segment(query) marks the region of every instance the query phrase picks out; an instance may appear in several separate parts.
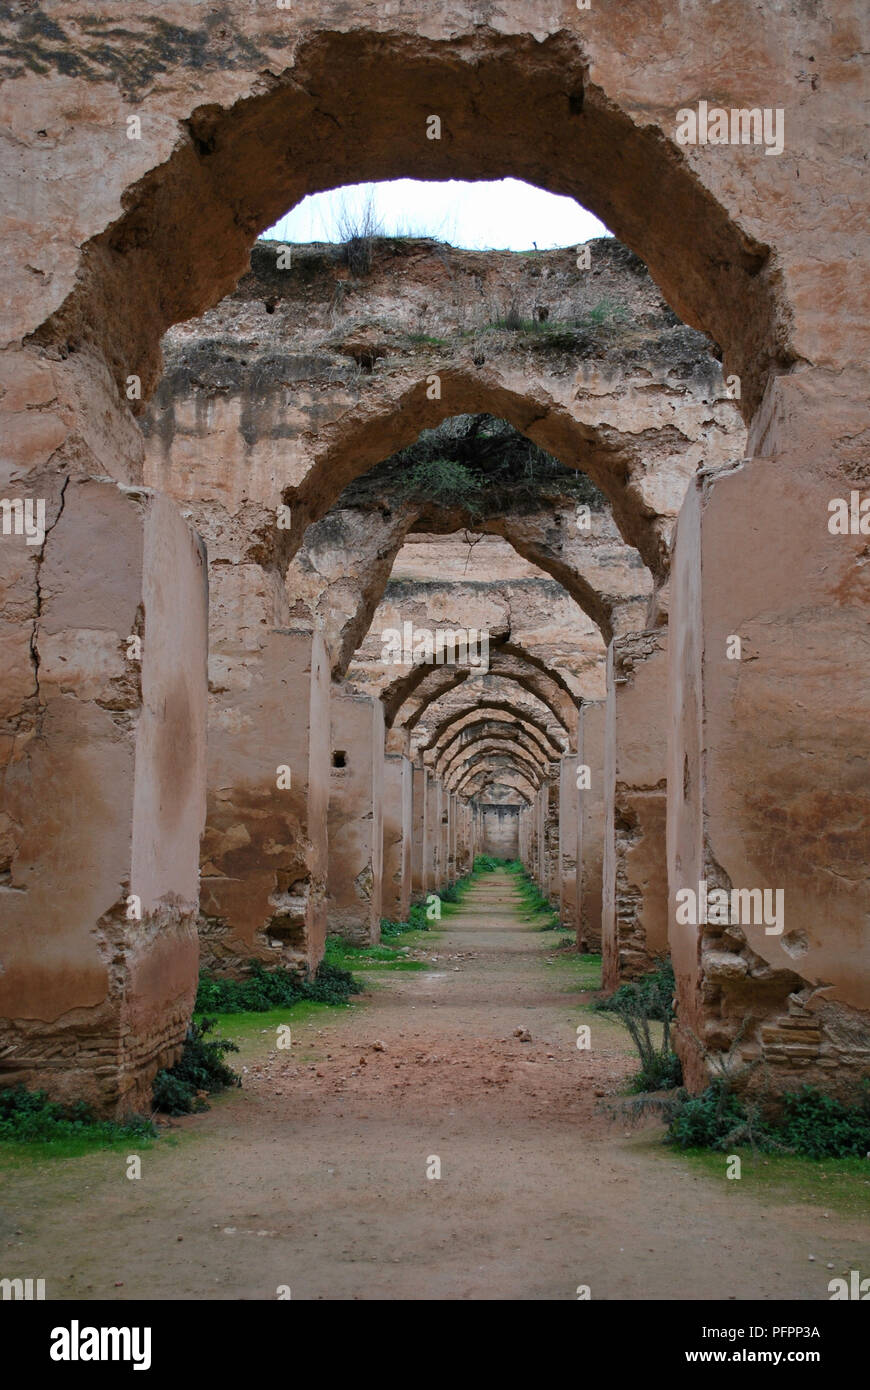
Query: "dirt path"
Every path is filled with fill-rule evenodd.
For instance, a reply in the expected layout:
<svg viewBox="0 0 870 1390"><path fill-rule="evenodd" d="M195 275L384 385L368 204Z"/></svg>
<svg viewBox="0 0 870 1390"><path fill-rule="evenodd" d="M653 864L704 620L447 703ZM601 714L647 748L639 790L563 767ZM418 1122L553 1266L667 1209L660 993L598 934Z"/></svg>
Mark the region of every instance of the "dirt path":
<svg viewBox="0 0 870 1390"><path fill-rule="evenodd" d="M701 1174L656 1143L650 1130L627 1134L603 1109L633 1065L622 1031L605 1016L582 1014L561 970L547 962L547 938L529 928L505 874L495 873L476 883L432 947L431 971L387 974L362 1004L294 1028L291 1050L276 1051L274 1030L245 1043L245 1085L201 1116L178 1122L173 1134L143 1154L143 1178L127 1180L124 1154L106 1153L8 1171L0 1186L0 1244L5 1272L47 1277L48 1297L270 1299L283 1284L295 1299L575 1299L578 1285L589 1285L593 1298L827 1298L827 1280L868 1260L859 1220L812 1207L765 1203L731 1182ZM592 1050L577 1050L575 1028L580 1021L592 1022ZM441 1180L427 1179L427 1163L440 1157ZM520 1026L531 1031L531 1043L512 1036Z"/></svg>

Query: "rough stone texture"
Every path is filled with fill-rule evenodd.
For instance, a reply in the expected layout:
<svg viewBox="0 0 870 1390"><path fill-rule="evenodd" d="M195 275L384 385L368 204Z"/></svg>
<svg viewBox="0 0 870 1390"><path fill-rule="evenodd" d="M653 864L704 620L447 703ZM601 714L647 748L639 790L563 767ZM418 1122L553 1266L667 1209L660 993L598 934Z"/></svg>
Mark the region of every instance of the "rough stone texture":
<svg viewBox="0 0 870 1390"><path fill-rule="evenodd" d="M577 783L578 754L564 756L560 761L558 830L559 836L559 869L560 899L559 908L561 924L577 932L579 927L578 886L579 814L579 797Z"/></svg>
<svg viewBox="0 0 870 1390"><path fill-rule="evenodd" d="M426 866L426 878L429 892L438 893L443 885L442 842L442 822L443 786L440 780L434 777L429 777L426 788L426 796L424 812L424 855Z"/></svg>
<svg viewBox="0 0 870 1390"><path fill-rule="evenodd" d="M481 803L482 821L482 854L512 860L518 858L519 846L518 823L519 810L517 806L500 805L496 806Z"/></svg>
<svg viewBox="0 0 870 1390"><path fill-rule="evenodd" d="M668 632L660 629L614 639L608 657L608 688L604 772L604 855L602 927L603 984L607 990L650 969L656 958L668 951L668 900L666 834L668 691Z"/></svg>
<svg viewBox="0 0 870 1390"><path fill-rule="evenodd" d="M244 660L222 663L222 685L212 678L207 821L203 838L199 932L204 963L216 973L238 975L252 959L302 970L315 968L324 951L327 847L325 815L329 791L329 674L325 645L319 633L256 629L256 646L247 645Z"/></svg>
<svg viewBox="0 0 870 1390"><path fill-rule="evenodd" d="M50 20L25 3L6 7L2 27L5 253L0 272L8 315L2 360L3 495L45 497L59 546L64 479L141 483L144 445L123 393L132 372L148 394L158 381L164 330L219 303L246 269L254 235L310 190L371 178L516 176L580 199L644 260L673 309L720 346L727 374L739 373L749 462L698 483L696 545L681 536L684 597L672 781L688 793L672 800L672 884L694 876L785 886L789 924L782 940L750 932L747 946L762 963L743 974L730 958L747 954L711 941L710 998L697 934L675 938L686 1024L728 1019L708 1044L723 1050L737 1012L753 1021L744 1041L786 1056L784 976L821 1038L817 1060L798 1072L843 1087L862 1070L867 1028L867 658L863 538L830 536L827 501L867 485L867 369L865 139L858 109L867 23L853 0L751 2L628 9L610 0L551 16L529 0L379 12L330 0L299 0L290 11L229 0L213 13L181 3L106 4L86 17L76 0L54 0ZM608 496L623 535L661 577L688 446L709 467L705 423L715 402L698 390L694 437L675 427L675 455L668 450L669 369L653 386L663 415L627 438L609 415L614 378L604 353L566 357L561 375L518 338L515 359L491 364L471 339L418 355L420 364L442 370L442 401L427 405L425 373L408 359L404 393L383 360L371 302L366 332L342 323L336 340L354 362L345 396L315 422L303 384L262 390L262 417L249 433L264 446L213 485L229 494L214 530L240 515L251 537L262 527L267 570L276 497L296 488L291 548L348 480L447 412L487 409L510 419L561 458L583 461ZM18 760L4 838L12 880L51 822L52 854L42 853L28 895L27 934L63 926L65 1008L94 1009L93 981L103 990L105 927L131 877L132 732L107 730L116 713L79 693L43 704L42 669L32 669L45 614L44 561L3 541L3 736ZM141 970L124 998L134 1023L128 1048L155 1054L147 1033L157 1014L177 1040L193 954L186 887L171 910L178 943L169 970L159 954L166 932L139 938ZM785 110L786 148L772 159L756 146L676 145L675 111L709 97L726 107L771 106ZM59 585L73 635L91 602L126 604L134 546L102 545L98 508ZM101 743L125 788L112 805L85 806L45 793L68 766L78 772ZM455 324L446 263L414 331ZM168 884L196 821L191 808L159 867ZM721 638L736 631L754 658L722 671ZM515 272L536 283L518 307L549 308L529 261ZM102 609L94 627L122 642L128 621ZM401 726L410 735L439 684L433 678ZM111 654L75 681L121 674ZM426 140L426 117L442 112L443 139ZM143 140L126 139L126 115L142 118ZM722 1005L739 974L746 997ZM172 998L157 1011L150 981ZM643 366L631 389L643 408ZM35 912L38 877L48 916ZM192 856L177 876L195 876Z"/></svg>
<svg viewBox="0 0 870 1390"><path fill-rule="evenodd" d="M203 549L170 500L83 477L68 480L37 556L38 608L32 632L30 716L4 734L4 793L0 945L0 1077L5 1085L33 1077L58 1097L83 1097L107 1112L147 1109L154 1073L177 1058L196 991L198 956L196 930L198 844L205 808L206 575ZM26 546L23 537L3 537L2 550ZM69 581L86 566L90 577L87 589Z"/></svg>
<svg viewBox="0 0 870 1390"><path fill-rule="evenodd" d="M412 777L412 895L415 902L422 901L429 890L430 881L425 850L426 809L429 774L426 768L414 766Z"/></svg>
<svg viewBox="0 0 870 1390"><path fill-rule="evenodd" d="M578 895L579 902L578 945L581 950L597 952L601 950L603 899L604 813L604 759L606 703L584 703L579 714L578 750L578 765L589 768L589 788L579 790Z"/></svg>
<svg viewBox="0 0 870 1390"><path fill-rule="evenodd" d="M412 802L413 765L407 757L391 754L384 759L383 810L383 847L382 916L393 921L407 920L411 897Z"/></svg>
<svg viewBox="0 0 870 1390"><path fill-rule="evenodd" d="M769 394L759 435L764 454L734 471L702 477L688 495L679 525L674 585L679 619L671 665L670 800L668 838L670 894L706 879L710 887L782 889L785 925L778 936L753 923L671 927L680 1008L678 1044L691 1085L701 1086L718 1054L731 1051L733 1069L749 1086L783 1088L809 1081L850 1096L870 1066L870 949L866 847L870 840L866 643L868 605L866 536L829 534L829 501L869 482L865 413L848 378L834 384L817 372L779 383ZM699 575L722 572L727 559L732 571L727 588L699 583ZM741 660L727 659L727 638L741 636ZM721 951L733 958L734 969L722 970Z"/></svg>
<svg viewBox="0 0 870 1390"><path fill-rule="evenodd" d="M464 251L421 240L376 242L369 274L354 278L329 246L293 247L290 268L277 269L280 244L258 243L250 272L228 298L193 323L173 329L164 346L166 370L145 421L149 474L174 493L180 476L195 497L193 478L218 479L213 435L219 429L230 508L244 497L275 506L277 485L294 510L292 550L308 524L322 516L347 484L443 418L484 410L506 419L570 467L582 466L609 497L622 534L661 580L666 575L668 538L689 477L702 461L723 462L742 454L744 432L707 341L675 320L638 261L615 241L594 241L589 272L578 270L571 249L536 255ZM498 327L511 308L535 330L517 331ZM434 373L440 382L437 398L427 389Z"/></svg>
<svg viewBox="0 0 870 1390"><path fill-rule="evenodd" d="M383 860L383 807L384 739L383 711L380 702L334 689L331 700L333 766L331 771L328 822L329 863L327 917L329 930L357 944L369 944L380 940Z"/></svg>

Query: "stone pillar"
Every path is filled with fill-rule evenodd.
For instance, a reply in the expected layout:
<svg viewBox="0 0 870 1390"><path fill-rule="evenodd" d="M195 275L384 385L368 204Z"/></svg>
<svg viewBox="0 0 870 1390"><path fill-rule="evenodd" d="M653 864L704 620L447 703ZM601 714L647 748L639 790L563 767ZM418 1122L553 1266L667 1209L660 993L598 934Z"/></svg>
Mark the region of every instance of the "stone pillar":
<svg viewBox="0 0 870 1390"><path fill-rule="evenodd" d="M302 970L315 969L323 954L326 928L327 810L329 791L329 662L321 633L275 629L260 638L258 648L232 660L225 651L221 657L221 692L213 697L210 711L207 821L202 843L199 933L203 960L217 974L240 974L251 959Z"/></svg>
<svg viewBox="0 0 870 1390"><path fill-rule="evenodd" d="M425 848L426 842L426 815L428 799L428 769L414 764L412 774L412 895L414 900L419 902L425 899L429 886Z"/></svg>
<svg viewBox="0 0 870 1390"><path fill-rule="evenodd" d="M606 706L603 702L582 704L579 715L578 738L578 764L584 785L579 788L578 847L578 946L581 951L599 952L601 947L603 888L604 818L604 749Z"/></svg>
<svg viewBox="0 0 870 1390"><path fill-rule="evenodd" d="M577 891L579 801L577 787L577 772L578 758L576 754L567 754L560 761L559 801L559 819L558 823L560 874L560 900L559 907L561 923L575 931L579 926Z"/></svg>
<svg viewBox="0 0 870 1390"><path fill-rule="evenodd" d="M455 793L450 792L448 799L448 883L453 884L458 877L457 868L457 829L458 799Z"/></svg>
<svg viewBox="0 0 870 1390"><path fill-rule="evenodd" d="M536 837L537 841L536 870L535 876L539 888L542 894L547 895L549 886L546 821L547 816L548 784L545 780L539 789L536 799Z"/></svg>
<svg viewBox="0 0 870 1390"><path fill-rule="evenodd" d="M430 775L427 786L426 799L425 842L425 855L428 892L438 893L442 885L441 848L442 832L442 784L440 779Z"/></svg>
<svg viewBox="0 0 870 1390"><path fill-rule="evenodd" d="M439 847L441 871L441 887L447 887L451 881L449 860L450 804L450 795L442 783L441 808L441 829L439 843Z"/></svg>
<svg viewBox="0 0 870 1390"><path fill-rule="evenodd" d="M329 808L328 929L359 945L379 941L382 891L383 845L384 714L381 701L333 690L332 698L332 767Z"/></svg>
<svg viewBox="0 0 870 1390"><path fill-rule="evenodd" d="M870 720L870 646L867 641L868 519L856 510L869 497L866 425L867 374L808 369L770 382L746 454L763 454L730 471L700 476L690 487L679 518L673 561L668 834L672 947L678 993L678 1047L689 1087L703 1088L717 1059L730 1051L729 1067L745 1084L792 1090L806 1082L851 1099L870 1063ZM712 913L709 896L724 892Z"/></svg>
<svg viewBox="0 0 870 1390"><path fill-rule="evenodd" d="M547 853L545 894L554 907L559 905L561 894L560 838L559 829L560 785L559 764L554 764L551 769L551 775L546 785L546 808L545 812Z"/></svg>
<svg viewBox="0 0 870 1390"><path fill-rule="evenodd" d="M204 550L174 504L164 497L87 478L69 478L49 505L37 558L38 606L23 647L5 643L3 709L4 812L0 819L3 918L0 938L0 1085L39 1087L62 1099L84 1099L108 1115L149 1110L154 1073L178 1058L196 994L198 961L196 929L199 845L205 811L207 589ZM33 565L35 549L22 534L2 537L7 596Z"/></svg>
<svg viewBox="0 0 870 1390"><path fill-rule="evenodd" d="M389 755L385 758L384 775L383 817L384 852L383 867L382 915L390 921L407 921L411 893L412 799L412 764L408 758L398 755Z"/></svg>
<svg viewBox="0 0 870 1390"><path fill-rule="evenodd" d="M668 712L667 629L656 629L615 638L608 651L604 797L605 813L602 934L603 986L608 990L651 969L656 958L668 951L668 905L666 837L666 775Z"/></svg>
<svg viewBox="0 0 870 1390"><path fill-rule="evenodd" d="M455 798L455 873L457 879L464 877L468 873L467 816L468 808L466 802L457 794Z"/></svg>

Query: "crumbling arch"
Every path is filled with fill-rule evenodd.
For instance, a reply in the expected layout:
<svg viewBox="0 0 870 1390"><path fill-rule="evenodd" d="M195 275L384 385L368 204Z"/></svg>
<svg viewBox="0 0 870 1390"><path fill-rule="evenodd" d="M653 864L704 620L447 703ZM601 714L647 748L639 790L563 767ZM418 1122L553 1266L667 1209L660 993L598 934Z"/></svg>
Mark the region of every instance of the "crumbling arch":
<svg viewBox="0 0 870 1390"><path fill-rule="evenodd" d="M473 773L463 790L456 793L462 801L473 802L487 792L499 787L506 787L518 793L527 806L531 806L537 794L537 789L524 773L514 767L505 765L493 766L480 769Z"/></svg>
<svg viewBox="0 0 870 1390"><path fill-rule="evenodd" d="M583 420L582 395L578 392L570 409L549 392L545 382L524 381L521 390L512 383L491 382L470 362L467 367L451 365L439 369L439 397L433 399L426 375L408 383L407 390L387 400L365 402L355 411L350 435L346 420L322 427L313 443L304 477L298 486L284 487L282 498L292 511L292 525L277 538L283 565L287 563L301 546L307 526L320 519L339 498L343 489L384 460L386 439L390 454L413 443L421 433L456 415L486 413L503 419L566 466L585 472L608 499L617 528L625 543L636 550L659 584L667 577L673 512L660 516L644 493L651 454L664 450L671 461L682 456L686 488L702 456L693 457L673 424L626 432ZM579 586L586 602L595 603L594 590Z"/></svg>
<svg viewBox="0 0 870 1390"><path fill-rule="evenodd" d="M457 737L461 736L465 731L476 727L478 723L501 724L508 726L519 726L552 760L560 757L563 751L551 738L544 725L515 706L498 705L492 702L480 702L445 718L439 732L433 734L428 743L420 749L425 762L428 754L434 754L433 762L436 766Z"/></svg>
<svg viewBox="0 0 870 1390"><path fill-rule="evenodd" d="M202 100L192 112L181 94L166 102L176 78L172 56L137 102L147 123L158 101L168 109L155 144L155 166L131 179L124 169L100 171L112 191L79 258L65 254L56 287L41 299L47 312L39 340L93 344L120 386L133 365L149 389L159 375L159 339L169 324L194 317L234 286L255 235L308 193L345 183L408 176L436 179L516 176L575 198L591 209L643 258L682 318L710 332L747 383L746 412L753 410L770 366L788 359L788 309L769 264L769 249L740 228L740 182L736 183L730 212L673 139L673 112L648 108L643 123L590 78L589 45L600 56L618 37L608 32L608 15L589 29L573 11L557 34L541 37L474 26L467 34L435 19L434 35L316 28L288 13L273 11L257 24L229 82L217 66L203 63L198 82ZM430 112L444 112L444 139L425 140ZM699 37L684 30L689 51ZM330 22L321 9L316 25Z"/></svg>
<svg viewBox="0 0 870 1390"><path fill-rule="evenodd" d="M484 718L465 725L438 752L432 765L437 775L445 775L457 757L483 733L493 733L502 738L516 738L521 746L548 762L559 756L534 732L517 719L509 722Z"/></svg>
<svg viewBox="0 0 870 1390"><path fill-rule="evenodd" d="M505 676L541 700L550 710L556 720L565 730L572 746L576 740L577 703L565 685L545 670L513 655L505 655L496 648L490 655L489 669L493 674ZM410 734L430 703L474 674L466 668L444 667L429 668L412 686L397 685L393 688L390 708L386 709L388 726L400 727Z"/></svg>
<svg viewBox="0 0 870 1390"><path fill-rule="evenodd" d="M489 777L496 776L500 769L508 768L524 778L532 792L532 799L547 780L540 770L507 752L497 754L498 761L494 761L494 754L490 752L480 754L468 764L454 788L455 792L460 795L468 795L468 787L476 773Z"/></svg>
<svg viewBox="0 0 870 1390"><path fill-rule="evenodd" d="M489 733L481 732L467 744L453 752L442 765L438 773L445 785L452 789L455 776L461 768L469 762L472 756L484 750L492 751L515 750L518 757L528 760L530 764L542 770L549 765L542 756L538 747L516 735L512 737L505 733Z"/></svg>
<svg viewBox="0 0 870 1390"><path fill-rule="evenodd" d="M502 536L524 558L555 579L601 631L605 646L614 635L643 628L652 591L649 570L633 565L638 552L618 540L614 522L608 514L594 513L589 534L576 531L572 509L566 505L562 512L509 515L499 518L476 518L465 508L441 508L429 503L403 501L386 509L380 501L368 507L342 507L338 505L307 528L302 545L289 563L284 582L290 599L307 598L314 613L323 621L326 639L332 653L333 678L345 677L354 654L370 628L378 605L385 593L396 557L411 533L444 535L459 531ZM638 574L636 594L623 594L617 578L628 570Z"/></svg>
<svg viewBox="0 0 870 1390"><path fill-rule="evenodd" d="M564 728L555 721L551 710L535 696L520 688L514 683L496 675L481 682L482 694L478 699L472 696L472 687L458 686L431 702L412 742L414 753L425 760L427 752L448 733L454 721L477 717L480 711L489 710L524 719L545 733L552 746L558 750L553 757L560 757L567 749L567 739Z"/></svg>

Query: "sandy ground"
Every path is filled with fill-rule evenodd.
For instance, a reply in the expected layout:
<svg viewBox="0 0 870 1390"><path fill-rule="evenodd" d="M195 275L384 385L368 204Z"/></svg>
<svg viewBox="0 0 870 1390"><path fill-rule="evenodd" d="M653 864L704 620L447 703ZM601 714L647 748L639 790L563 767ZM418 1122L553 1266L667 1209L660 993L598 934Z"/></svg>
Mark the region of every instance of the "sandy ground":
<svg viewBox="0 0 870 1390"><path fill-rule="evenodd" d="M0 1183L0 1273L46 1277L48 1298L274 1299L283 1285L294 1299L576 1299L578 1286L588 1284L593 1299L827 1299L831 1274L868 1264L866 1231L858 1219L754 1197L730 1180L705 1175L656 1143L658 1130L628 1128L609 1108L623 1078L635 1069L623 1031L605 1016L592 1016L592 1050L577 1050L575 1026L585 1020L562 972L547 965L547 939L530 929L502 873L477 882L429 952L438 957L425 972L383 974L362 1004L294 1028L290 1051L276 1051L274 1029L246 1043L244 1088L217 1101L209 1113L175 1122L169 1137L142 1154L142 1179L126 1178L126 1154L106 1152L7 1171ZM440 1159L440 1180L427 1177L433 1155ZM531 1043L513 1037L515 1027L529 1029Z"/></svg>

